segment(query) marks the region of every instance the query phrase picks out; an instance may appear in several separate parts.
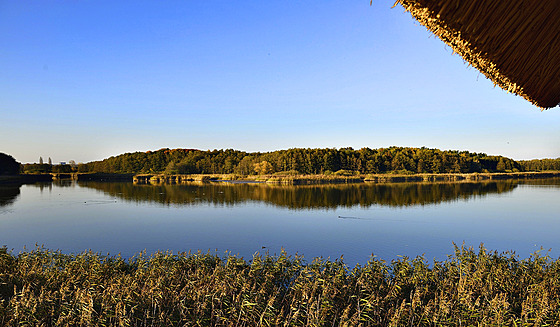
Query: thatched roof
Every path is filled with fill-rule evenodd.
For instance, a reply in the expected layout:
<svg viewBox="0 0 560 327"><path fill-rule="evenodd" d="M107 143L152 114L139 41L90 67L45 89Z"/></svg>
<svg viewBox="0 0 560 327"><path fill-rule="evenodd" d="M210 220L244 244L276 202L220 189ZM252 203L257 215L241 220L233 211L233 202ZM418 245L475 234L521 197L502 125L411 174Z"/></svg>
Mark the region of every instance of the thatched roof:
<svg viewBox="0 0 560 327"><path fill-rule="evenodd" d="M520 95L537 106L544 109L554 107L560 103L560 2L552 0L417 0L397 0L395 4L399 4L423 25L447 44L466 61L504 90Z"/></svg>

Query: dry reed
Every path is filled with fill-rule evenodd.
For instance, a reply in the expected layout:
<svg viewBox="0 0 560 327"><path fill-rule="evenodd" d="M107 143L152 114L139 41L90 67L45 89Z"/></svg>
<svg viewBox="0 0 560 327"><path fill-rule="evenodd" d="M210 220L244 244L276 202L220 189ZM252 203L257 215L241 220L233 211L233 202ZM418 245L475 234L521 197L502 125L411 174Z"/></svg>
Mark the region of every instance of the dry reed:
<svg viewBox="0 0 560 327"><path fill-rule="evenodd" d="M331 261L318 258L307 264L301 256L255 256L250 262L233 256L219 257L215 255L161 252L148 257L143 253L128 260L118 257L108 257L90 252L74 255L68 255L42 248L14 255L5 249L0 249L0 326L296 326L473 326L521 325L526 326L557 325L560 320L560 261L537 253L526 259L521 259L512 253L489 252L482 245L477 252L471 248L456 247L456 252L446 260L428 264L421 256L414 259L401 258L390 263L372 258L367 264L350 269L340 260Z"/></svg>

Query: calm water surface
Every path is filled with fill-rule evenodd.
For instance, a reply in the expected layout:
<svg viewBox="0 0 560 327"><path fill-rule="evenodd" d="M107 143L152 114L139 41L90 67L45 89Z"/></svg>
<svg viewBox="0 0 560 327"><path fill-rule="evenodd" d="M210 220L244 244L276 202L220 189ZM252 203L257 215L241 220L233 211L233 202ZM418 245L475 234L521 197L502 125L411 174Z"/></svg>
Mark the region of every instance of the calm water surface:
<svg viewBox="0 0 560 327"><path fill-rule="evenodd" d="M318 186L275 186L260 184L231 184L223 183L172 185L135 185L131 183L84 183L68 182L28 185L17 187L0 187L0 243L17 252L40 245L68 253L82 252L87 249L111 255L120 253L127 258L142 250L152 253L159 250L229 252L250 259L255 252L276 254L283 248L290 254L303 254L308 260L320 256L335 259L343 255L347 264L365 263L372 254L387 261L402 255L413 257L424 254L427 259L444 259L453 252L453 242L478 247L481 242L489 249L501 251L512 250L523 258L542 247L554 257L560 256L560 179L534 181L511 181L476 183L433 183L365 184Z"/></svg>

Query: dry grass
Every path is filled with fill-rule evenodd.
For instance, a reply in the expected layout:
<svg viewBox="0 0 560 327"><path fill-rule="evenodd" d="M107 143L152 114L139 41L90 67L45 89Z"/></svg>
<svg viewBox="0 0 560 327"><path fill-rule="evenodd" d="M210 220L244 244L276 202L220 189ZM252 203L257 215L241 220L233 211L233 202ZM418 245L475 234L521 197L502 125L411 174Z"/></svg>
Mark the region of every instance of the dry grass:
<svg viewBox="0 0 560 327"><path fill-rule="evenodd" d="M279 173L263 175L250 175L246 176L233 174L201 174L179 175L151 174L139 174L134 176L133 182L143 184L167 184L196 182L225 181L251 181L266 182L271 184L292 185L337 184L370 182L383 183L403 182L464 181L498 180L509 179L528 179L551 178L560 176L560 172L554 171L548 171L546 172L520 172L498 173L447 173L399 174L395 173L375 174L360 174L353 172L347 175L341 174L319 174L313 175L286 173Z"/></svg>
<svg viewBox="0 0 560 327"><path fill-rule="evenodd" d="M542 108L555 107L560 101L560 83L557 77L560 73L559 59L560 55L560 23L560 8L556 1L533 1L529 0L507 1L475 0L397 0L395 4L399 4L424 26L447 44L466 61L503 89L522 96L534 104Z"/></svg>
<svg viewBox="0 0 560 327"><path fill-rule="evenodd" d="M362 183L364 180L364 178L360 176L329 175L288 175L286 176L276 175L274 176L266 176L265 180L268 183L274 184L293 185L299 185L322 184L334 184L357 183Z"/></svg>
<svg viewBox="0 0 560 327"><path fill-rule="evenodd" d="M67 255L39 248L15 256L5 249L0 250L0 326L301 326L490 326L507 325L530 326L557 325L560 320L560 261L536 254L523 261L511 253L489 252L481 246L478 251L461 247L445 261L429 264L421 257L414 259L402 258L388 263L373 258L367 264L350 269L341 260L331 261L318 258L307 264L299 256L255 256L250 262L231 256L219 257L210 254L158 253L148 257L141 254L129 260L87 252L76 255Z"/></svg>

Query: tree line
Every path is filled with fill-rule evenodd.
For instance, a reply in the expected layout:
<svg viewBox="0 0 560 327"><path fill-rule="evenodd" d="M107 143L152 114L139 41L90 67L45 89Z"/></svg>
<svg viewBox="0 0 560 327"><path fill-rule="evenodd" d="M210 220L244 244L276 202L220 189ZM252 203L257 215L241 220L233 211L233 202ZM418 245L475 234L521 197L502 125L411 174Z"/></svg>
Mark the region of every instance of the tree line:
<svg viewBox="0 0 560 327"><path fill-rule="evenodd" d="M280 173L285 174L367 174L390 173L412 174L417 173L452 173L515 172L524 170L523 166L515 160L501 156L490 156L484 153L475 153L464 151L432 149L428 148L394 147L376 149L364 148L358 150L348 147L338 149L334 148L314 149L296 148L262 153L258 152L250 153L232 149L222 150L166 149L154 151L127 153L101 160L78 165L78 172L133 173L203 174L238 174L243 175Z"/></svg>
<svg viewBox="0 0 560 327"><path fill-rule="evenodd" d="M41 156L39 159L39 163L32 163L22 164L16 161L13 157L9 155L4 153L0 153L0 175L17 175L21 173L33 174L48 173L69 173L77 171L77 165L73 164L67 164L53 165L51 158L48 158L48 163L44 164Z"/></svg>
<svg viewBox="0 0 560 327"><path fill-rule="evenodd" d="M232 149L203 151L194 149L162 149L154 151L127 153L101 160L87 163L56 165L41 163L20 164L12 157L6 154L0 153L0 174L11 175L21 173L68 173L72 172L137 173L201 174L237 174L241 175L264 174L339 174L347 175L360 174L398 173L403 174L426 173L469 173L535 171L560 171L560 159L541 159L518 161L502 156L490 156L484 153L476 153L465 151L432 149L428 148L394 147L376 149L364 148L358 150L349 147L340 149L332 148L316 149L296 148L262 153L258 152L251 153Z"/></svg>
<svg viewBox="0 0 560 327"><path fill-rule="evenodd" d="M49 163L45 164L42 157L39 158L39 163L28 163L22 165L21 169L23 173L32 174L37 174L60 173L70 173L77 172L77 164L72 160L67 164L63 163L55 165L53 165L52 160L49 156L48 161Z"/></svg>
<svg viewBox="0 0 560 327"><path fill-rule="evenodd" d="M33 174L59 173L71 173L77 170L68 164L62 164L58 165L39 163L29 163L22 165L22 169L24 173Z"/></svg>
<svg viewBox="0 0 560 327"><path fill-rule="evenodd" d="M519 162L524 172L525 171L560 171L560 157L555 159L539 159L520 161Z"/></svg>

